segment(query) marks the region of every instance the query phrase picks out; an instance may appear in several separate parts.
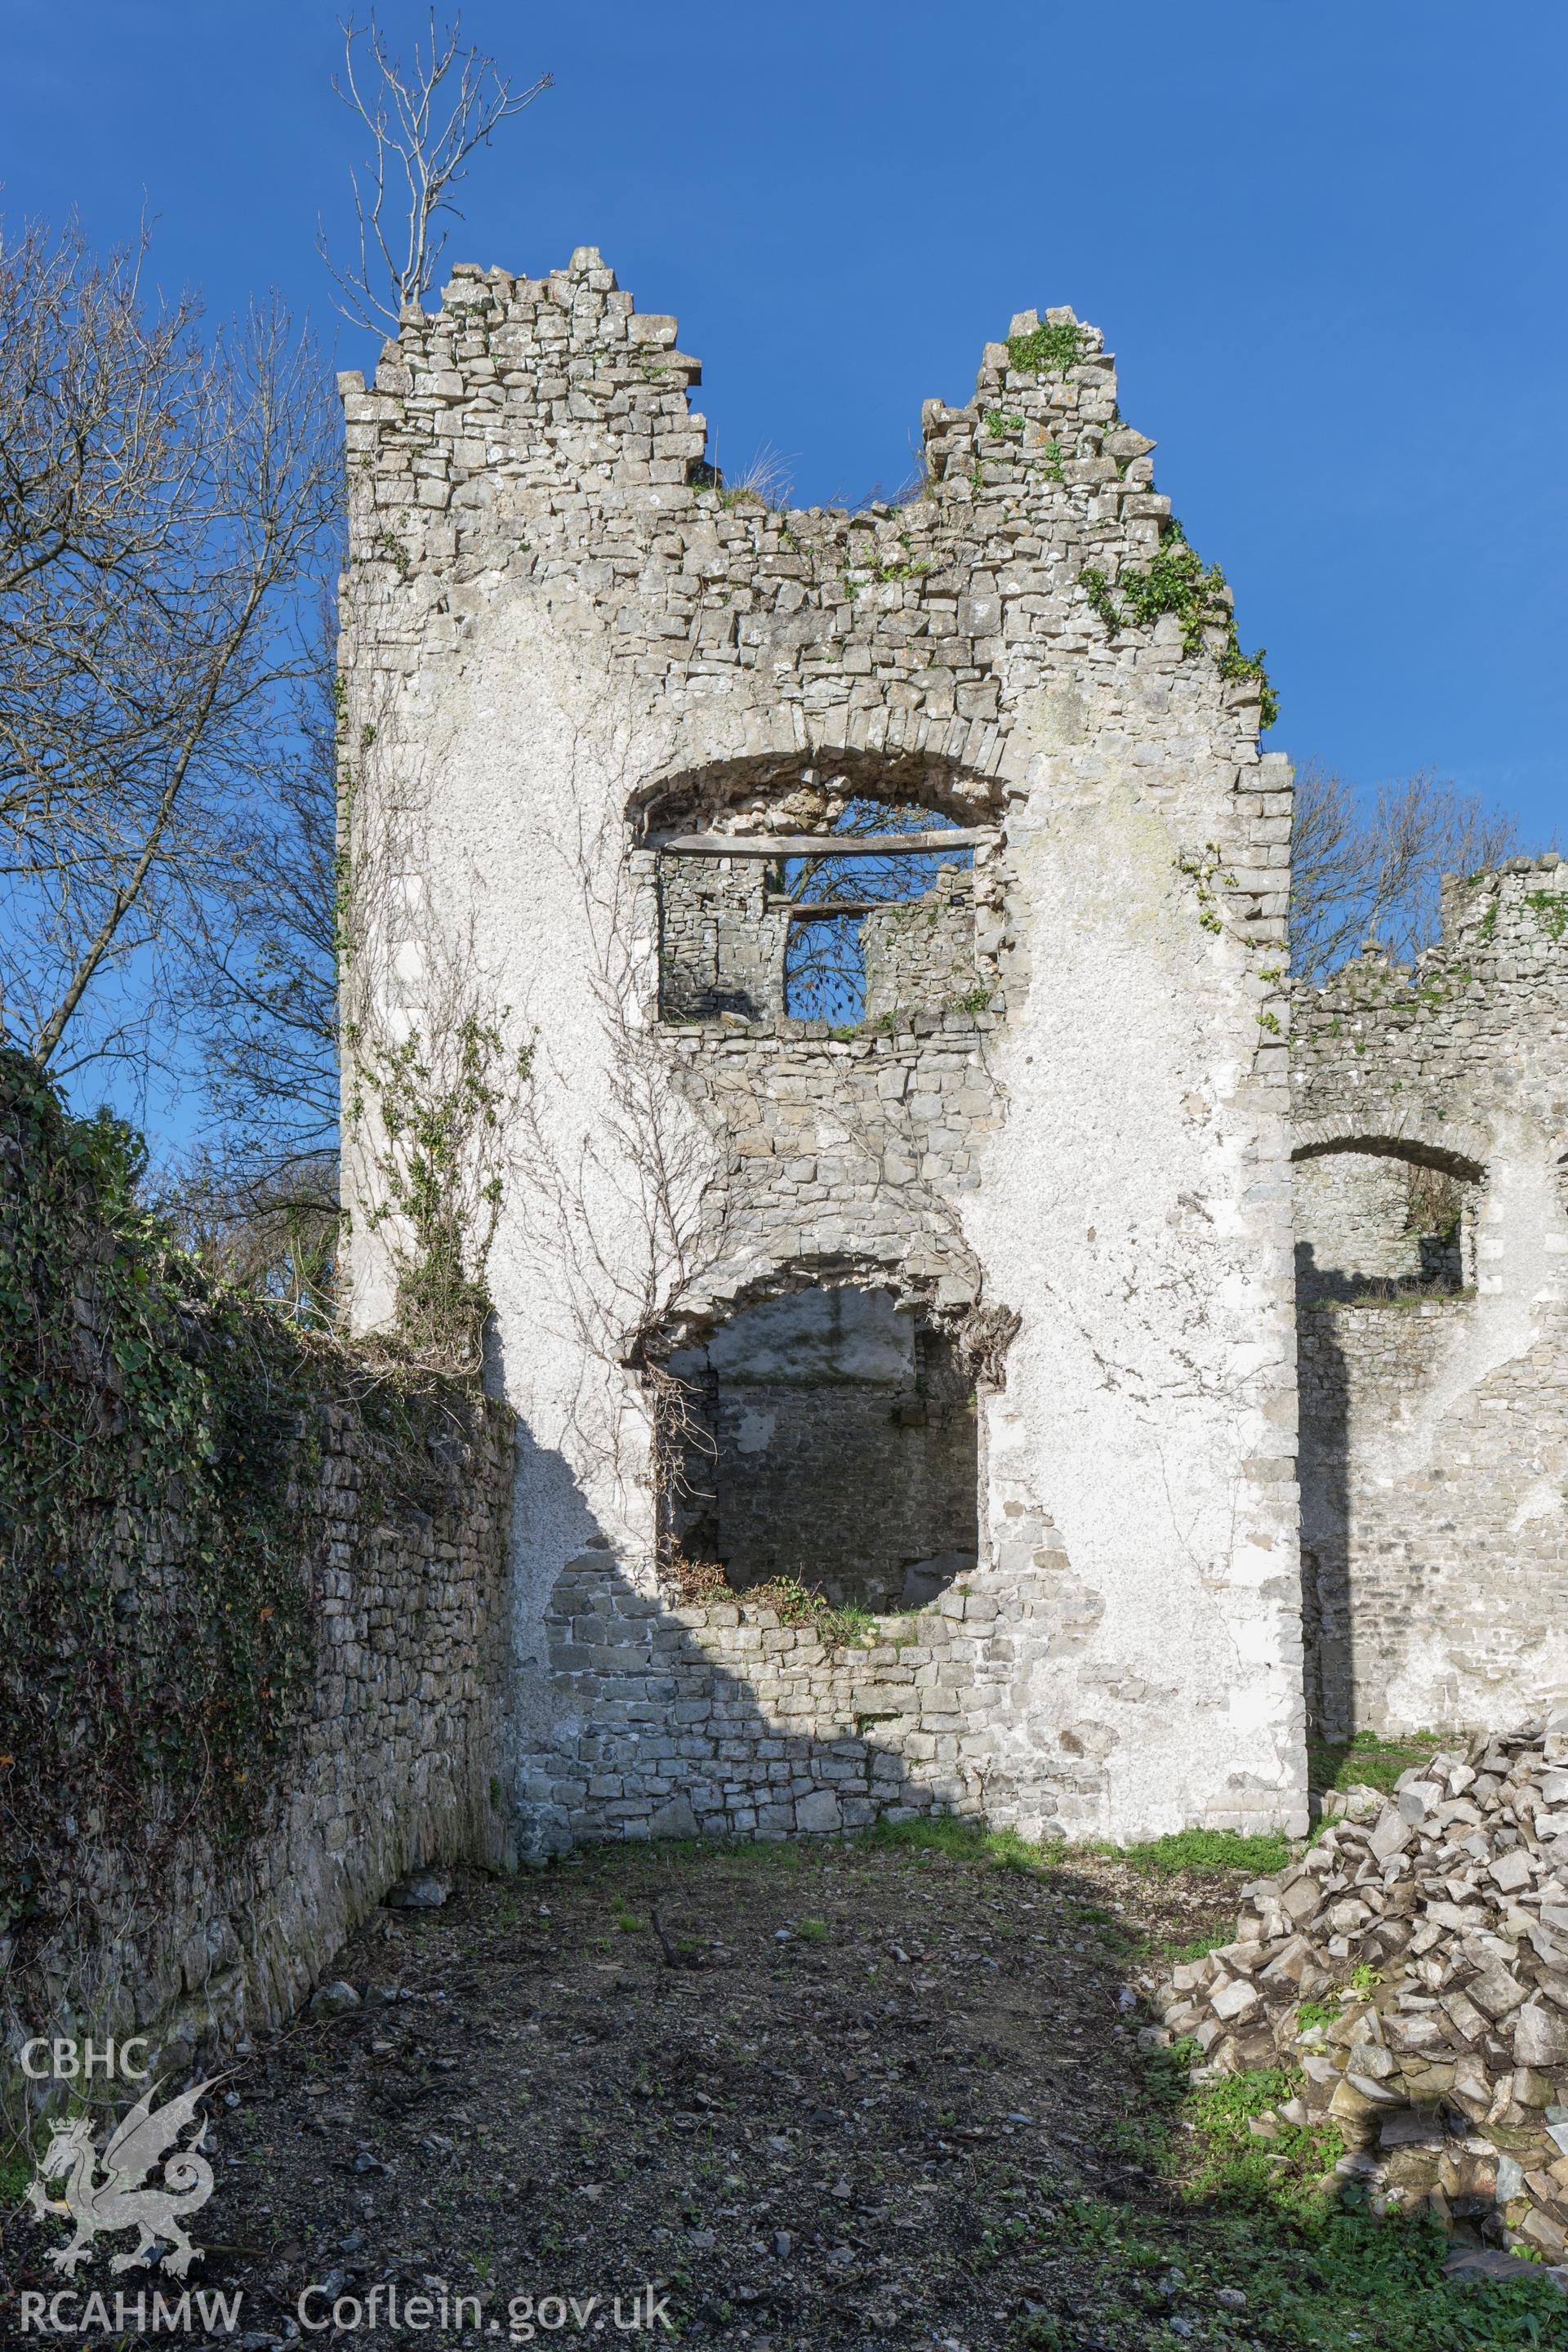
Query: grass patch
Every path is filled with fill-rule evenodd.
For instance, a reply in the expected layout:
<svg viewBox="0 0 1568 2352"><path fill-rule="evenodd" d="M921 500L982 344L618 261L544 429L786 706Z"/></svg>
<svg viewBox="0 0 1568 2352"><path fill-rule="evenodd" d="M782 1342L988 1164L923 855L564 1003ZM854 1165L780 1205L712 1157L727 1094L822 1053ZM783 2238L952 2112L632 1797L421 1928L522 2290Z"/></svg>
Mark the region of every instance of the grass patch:
<svg viewBox="0 0 1568 2352"><path fill-rule="evenodd" d="M1173 1876L1184 1872L1215 1873L1246 1870L1261 1876L1282 1871L1291 1857L1291 1844L1282 1832L1245 1836L1233 1832L1190 1829L1128 1848L1098 1842L1082 1850L1123 1862L1153 1876ZM880 1821L864 1834L868 1843L898 1844L1033 1874L1049 1873L1071 1858L1072 1848L1032 1843L1011 1830L990 1831L978 1824L951 1817L935 1817L895 1824Z"/></svg>
<svg viewBox="0 0 1568 2352"><path fill-rule="evenodd" d="M1426 1765L1432 1754L1445 1744L1441 1734L1423 1732L1387 1741L1370 1732L1359 1732L1348 1744L1308 1743L1310 1786L1320 1793L1363 1783L1389 1794L1399 1777L1413 1767Z"/></svg>
<svg viewBox="0 0 1568 2352"><path fill-rule="evenodd" d="M1095 1851L1115 1855L1136 1869L1158 1876L1173 1876L1184 1872L1214 1873L1245 1870L1260 1876L1276 1874L1291 1860L1291 1844L1282 1832L1247 1835L1229 1831L1188 1829L1143 1843L1123 1848L1098 1844Z"/></svg>
<svg viewBox="0 0 1568 2352"><path fill-rule="evenodd" d="M831 1937L828 1923L824 1919L813 1916L800 1919L796 1924L795 1932L798 1937L807 1941L819 1944L827 1942Z"/></svg>
<svg viewBox="0 0 1568 2352"><path fill-rule="evenodd" d="M1163 1957L1173 1966L1199 1959L1230 1941L1234 1931L1232 1927L1224 1930L1197 1937L1184 1942L1168 1942L1162 1947Z"/></svg>
<svg viewBox="0 0 1568 2352"><path fill-rule="evenodd" d="M1185 2160L1173 2163L1184 2198L1191 2201L1219 2198L1246 2209L1261 2207L1310 2220L1321 2208L1321 2197L1316 2184L1343 2152L1342 2137L1331 2126L1305 2128L1281 2125L1273 2137L1261 2140L1250 2131L1251 2121L1289 2101L1300 2085L1295 2072L1282 2068L1230 2074L1190 2095L1184 2119L1193 2126L1194 2151Z"/></svg>
<svg viewBox="0 0 1568 2352"><path fill-rule="evenodd" d="M1358 2189L1343 2202L1323 2182L1342 2147L1337 2130L1270 2123L1270 2137L1258 2137L1250 2125L1271 2116L1298 2089L1298 2076L1284 2068L1236 2074L1198 2089L1188 2085L1188 2067L1202 2053L1190 2040L1148 2056L1140 2108L1106 2135L1109 2145L1162 2176L1182 2211L1179 2220L1087 2196L1068 2200L1057 2214L1052 2240L1103 2263L1121 2299L1142 2303L1150 2319L1191 2313L1204 2342L1245 2344L1272 2352L1503 2352L1568 2344L1568 2306L1548 2282L1451 2284L1441 2275L1449 2241L1435 2218L1373 2215ZM1065 2348L1079 2343L1072 2313L1043 2312L1019 2343ZM1231 2333L1213 2334L1220 2290L1246 2296Z"/></svg>
<svg viewBox="0 0 1568 2352"><path fill-rule="evenodd" d="M1046 1874L1054 1869L1059 1857L1056 1850L1031 1843L1011 1830L991 1831L974 1823L947 1815L910 1822L891 1822L882 1819L863 1833L862 1842L874 1846L893 1846L1037 1875Z"/></svg>

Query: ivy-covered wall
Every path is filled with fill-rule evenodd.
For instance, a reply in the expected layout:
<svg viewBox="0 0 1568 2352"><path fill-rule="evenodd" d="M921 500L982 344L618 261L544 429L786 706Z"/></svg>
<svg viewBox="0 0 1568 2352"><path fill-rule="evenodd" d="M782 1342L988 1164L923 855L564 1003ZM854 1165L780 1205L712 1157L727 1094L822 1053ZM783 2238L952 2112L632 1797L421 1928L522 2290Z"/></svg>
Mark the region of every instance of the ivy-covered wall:
<svg viewBox="0 0 1568 2352"><path fill-rule="evenodd" d="M207 1280L136 1202L141 1144L118 1122L73 1120L26 1061L0 1053L0 1978L7 2042L79 2024L149 2029L167 2041L221 2042L289 2013L362 1912L407 1867L443 1858L501 1859L505 1836L497 1806L510 1431L505 1410L448 1385L411 1378Z"/></svg>

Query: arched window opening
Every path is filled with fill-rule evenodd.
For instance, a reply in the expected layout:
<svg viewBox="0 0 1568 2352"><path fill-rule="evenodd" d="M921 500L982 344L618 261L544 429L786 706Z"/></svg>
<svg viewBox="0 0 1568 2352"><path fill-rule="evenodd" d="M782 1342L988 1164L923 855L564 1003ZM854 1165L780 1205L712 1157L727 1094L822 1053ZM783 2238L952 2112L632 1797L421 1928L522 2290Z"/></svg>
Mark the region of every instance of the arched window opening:
<svg viewBox="0 0 1568 2352"><path fill-rule="evenodd" d="M1317 1149L1296 1159L1292 1175L1298 1298L1304 1305L1322 1298L1368 1306L1469 1295L1475 1285L1476 1226L1483 1182L1468 1163L1389 1148L1378 1150L1349 1143L1335 1149Z"/></svg>
<svg viewBox="0 0 1568 2352"><path fill-rule="evenodd" d="M991 1001L994 978L981 970L976 952L974 851L994 835L910 797L853 791L846 779L810 779L777 814L775 832L750 807L742 826L710 810L688 824L666 823L652 837L658 854L660 1015L667 1023L771 1022L782 1016L824 1022L836 1029L893 1024L901 1013L982 1012Z"/></svg>
<svg viewBox="0 0 1568 2352"><path fill-rule="evenodd" d="M836 1604L882 1612L922 1605L978 1563L979 1465L974 1374L952 1335L886 1291L847 1286L804 1289L742 1309L706 1340L670 1358L668 1371L681 1385L683 1411L669 1433L662 1509L668 1550L684 1560L716 1563L738 1592L791 1579Z"/></svg>

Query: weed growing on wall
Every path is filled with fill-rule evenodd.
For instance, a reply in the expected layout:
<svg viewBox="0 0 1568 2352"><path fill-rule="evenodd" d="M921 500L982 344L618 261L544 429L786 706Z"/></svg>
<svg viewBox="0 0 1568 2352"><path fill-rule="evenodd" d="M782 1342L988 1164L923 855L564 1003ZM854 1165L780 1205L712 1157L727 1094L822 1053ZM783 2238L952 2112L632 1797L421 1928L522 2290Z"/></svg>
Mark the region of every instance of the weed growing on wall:
<svg viewBox="0 0 1568 2352"><path fill-rule="evenodd" d="M1541 890L1526 895L1525 903L1537 917L1542 927L1555 942L1562 940L1568 927L1568 894Z"/></svg>
<svg viewBox="0 0 1568 2352"><path fill-rule="evenodd" d="M1078 577L1092 608L1110 635L1126 626L1150 626L1168 614L1178 617L1184 656L1215 651L1221 676L1228 679L1253 677L1260 682L1261 727L1269 727L1279 719L1279 701L1265 670L1265 648L1248 656L1242 652L1225 575L1219 565L1205 565L1186 539L1179 523L1173 520L1146 572L1121 573L1114 593L1106 572L1096 567L1084 567ZM1222 632L1223 643L1211 649L1209 631Z"/></svg>
<svg viewBox="0 0 1568 2352"><path fill-rule="evenodd" d="M1179 856L1173 863L1179 873L1193 883L1199 909L1198 919L1200 927L1215 935L1221 934L1224 928L1214 887L1216 877L1226 888L1235 888L1235 875L1225 870L1224 857L1220 845L1210 841L1201 856L1190 854Z"/></svg>
<svg viewBox="0 0 1568 2352"><path fill-rule="evenodd" d="M783 1625L810 1629L828 1649L861 1646L881 1637L882 1622L868 1610L853 1605L835 1607L820 1591L807 1586L796 1577L784 1575L739 1590L731 1586L722 1568L717 1562L690 1560L672 1553L661 1571L683 1605L706 1607L721 1601L773 1610Z"/></svg>
<svg viewBox="0 0 1568 2352"><path fill-rule="evenodd" d="M1042 374L1065 372L1081 358L1089 340L1081 328L1072 322L1046 320L1026 333L1007 338L1008 366L1017 371Z"/></svg>

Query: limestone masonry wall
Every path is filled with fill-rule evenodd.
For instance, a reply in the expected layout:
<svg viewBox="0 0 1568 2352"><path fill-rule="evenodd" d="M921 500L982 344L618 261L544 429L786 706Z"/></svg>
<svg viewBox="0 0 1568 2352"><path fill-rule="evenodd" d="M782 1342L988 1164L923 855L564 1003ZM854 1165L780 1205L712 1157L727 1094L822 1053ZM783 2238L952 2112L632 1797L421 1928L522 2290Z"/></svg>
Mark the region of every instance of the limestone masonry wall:
<svg viewBox="0 0 1568 2352"><path fill-rule="evenodd" d="M542 1747L530 1760L523 1801L572 1838L716 1834L770 1836L838 1831L938 1812L1000 1822L1034 1804L1028 1779L1006 1755L1021 1711L1013 1667L1042 1615L1059 1644L1088 1637L1099 1613L1086 1595L1066 1596L1067 1563L1049 1529L1041 1531L1039 1569L1012 1582L1007 1626L994 1595L955 1588L916 1614L889 1617L879 1637L861 1646L831 1647L812 1629L782 1623L774 1609L744 1601L692 1606L633 1591L604 1553L585 1553L557 1580L550 1622L552 1668L575 1732Z"/></svg>
<svg viewBox="0 0 1568 2352"><path fill-rule="evenodd" d="M299 1729L253 1831L237 1841L187 1834L158 1846L152 1874L110 1823L91 1827L58 1853L59 1883L41 1885L33 1915L1 1940L8 2042L44 2030L150 2031L168 2064L197 2047L222 2048L291 2016L359 1920L411 1868L445 1862L502 1863L510 1850L506 1823L493 1798L505 1760L507 1545L512 1461L504 1415L482 1418L465 1444L445 1435L439 1507L366 1509L378 1447L353 1410L326 1408L318 1431L321 1464L304 1510L299 1572L310 1580L316 1623L314 1666Z"/></svg>
<svg viewBox="0 0 1568 2352"><path fill-rule="evenodd" d="M862 935L866 976L865 1016L868 1023L896 1020L900 1013L922 1009L942 1010L985 992L976 958L974 890L970 874L944 866L927 894L865 918Z"/></svg>
<svg viewBox="0 0 1568 2352"><path fill-rule="evenodd" d="M1184 636L1180 616L1124 619L1117 585L1175 547L1144 437L1120 419L1112 359L1067 311L1023 312L984 353L972 400L924 408L924 493L903 505L784 509L714 480L674 319L639 312L592 247L545 278L458 269L436 315L409 314L369 386L345 376L353 522L343 604L356 872L376 875L391 979L363 960L350 993L361 1029L437 1026L464 991L535 1050L489 1268L497 1306L493 1380L521 1417L514 1567L517 1805L522 1838L544 1848L581 1832L591 1780L619 1780L628 1825L652 1819L684 1770L690 1810L714 1818L712 1756L693 1756L642 1790L630 1766L597 1770L623 1682L573 1660L561 1601L584 1559L638 1610L602 1648L617 1657L658 1631L734 1664L758 1724L796 1722L762 1649L679 1622L661 1584L660 1363L752 1301L822 1284L883 1287L971 1349L976 1386L975 1607L944 1666L966 1677L962 1732L889 1707L879 1747L926 1765L901 1739L962 1739L967 1762L919 1784L1027 1827L1141 1835L1198 1821L1251 1826L1305 1821L1282 941L1289 859L1289 767L1258 751L1260 680L1232 655L1224 605ZM892 917L868 918L876 1013L847 1039L758 1003L750 971L731 988L700 875L670 880L672 836L821 834L854 798L933 812L982 835L921 962L883 985ZM350 1136L354 1318L369 1328L389 1312L395 1220L369 1222L384 1195L372 1132ZM842 1707L814 1697L806 1777L840 1786ZM660 1006L660 946L702 983ZM776 968L764 907L752 971Z"/></svg>
<svg viewBox="0 0 1568 2352"><path fill-rule="evenodd" d="M769 903L769 867L762 862L685 857L664 860L659 881L660 1012L664 1019L677 1022L711 1020L727 1013L753 1023L783 1016L786 914Z"/></svg>
<svg viewBox="0 0 1568 2352"><path fill-rule="evenodd" d="M1300 1222L1311 1250L1300 1317L1302 1538L1310 1702L1325 1733L1498 1725L1560 1707L1568 1695L1568 865L1552 856L1446 885L1443 940L1409 971L1366 953L1321 989L1297 992L1291 1035ZM1413 1167L1427 1189L1426 1212L1400 1215ZM1441 1234L1430 1232L1434 1178Z"/></svg>
<svg viewBox="0 0 1568 2352"><path fill-rule="evenodd" d="M400 1875L419 1865L464 1860L499 1864L510 1851L505 1822L491 1792L503 1766L510 1446L503 1415L482 1419L463 1445L445 1436L439 1507L366 1509L378 1448L353 1410L326 1408L318 1431L321 1464L305 1507L298 1572L309 1578L316 1619L314 1667L299 1730L253 1831L237 1841L184 1834L159 1846L152 1874L110 1822L91 1827L58 1853L59 1883L42 1885L32 1915L1 1940L8 2040L79 2023L152 2032L168 2064L199 2045L211 2050L283 2021L294 2011L357 1923Z"/></svg>

